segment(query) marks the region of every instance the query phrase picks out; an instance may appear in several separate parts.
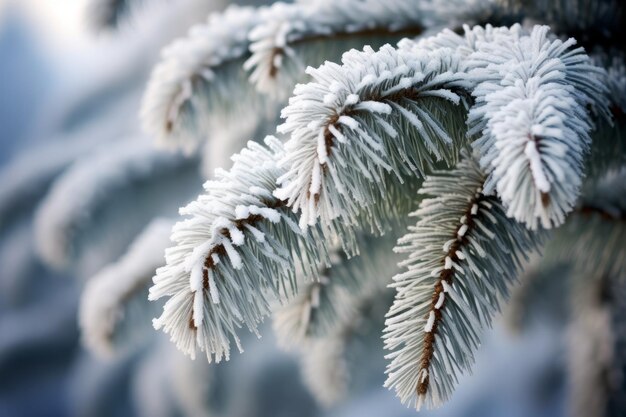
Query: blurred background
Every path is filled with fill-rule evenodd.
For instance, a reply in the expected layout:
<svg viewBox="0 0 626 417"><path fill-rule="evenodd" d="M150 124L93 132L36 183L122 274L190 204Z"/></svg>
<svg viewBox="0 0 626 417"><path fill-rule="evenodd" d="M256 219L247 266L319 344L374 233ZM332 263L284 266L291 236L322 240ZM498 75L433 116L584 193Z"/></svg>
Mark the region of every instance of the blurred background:
<svg viewBox="0 0 626 417"><path fill-rule="evenodd" d="M194 362L178 352L163 333L152 331L150 320L159 306L137 308L145 333L133 328L137 341L114 355L99 355L86 348L77 320L80 294L87 281L112 263L119 266L135 237L149 226L168 230L171 223L155 224L154 218L174 218L178 208L200 193L205 174L196 158L145 150L152 141L142 135L138 119L141 96L162 47L185 33L191 24L205 20L209 12L225 8L227 0L187 0L150 2L116 31L94 31L86 0L0 0L0 417L61 416L179 416L270 417L293 416L379 417L414 416L416 411L404 408L389 390L383 389L385 359L380 336L383 314L376 313L351 344L346 358L351 372L348 397L328 408L317 402L303 382L298 358L277 348L269 325L261 342L250 336L244 355L235 355L230 362L208 366L202 357ZM434 416L558 416L567 414L566 352L567 327L563 325L568 311L558 294L558 283L565 271L552 271L549 282L539 280L538 289L529 284L487 334L478 355L474 374L463 377L451 401L436 411L419 413ZM529 291L540 295L530 309L523 301Z"/></svg>

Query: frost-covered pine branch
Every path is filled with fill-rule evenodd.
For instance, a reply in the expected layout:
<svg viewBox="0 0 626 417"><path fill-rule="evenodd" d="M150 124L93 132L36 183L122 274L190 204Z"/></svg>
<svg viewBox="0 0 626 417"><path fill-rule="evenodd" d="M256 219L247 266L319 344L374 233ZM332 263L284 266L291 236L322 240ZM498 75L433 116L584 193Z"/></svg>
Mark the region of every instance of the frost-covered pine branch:
<svg viewBox="0 0 626 417"><path fill-rule="evenodd" d="M223 156L236 150L244 139L258 139L272 129L280 112L279 140L270 136L263 145L253 142L233 158L233 166L205 184L206 193L180 211L187 218L174 226L165 265L157 270L149 299L166 299L162 314L152 324L165 331L181 350L193 357L202 350L210 362L229 359L231 344L242 350L238 335L243 327L258 335L258 324L273 312L279 339L299 345L308 364L307 377L329 403L346 387L345 349L358 318L350 307L371 282L384 283L391 274L383 263L385 246L376 236L395 237L394 227L427 194L416 214L420 220L400 242L397 252L408 254L407 271L395 276L396 299L387 316L384 338L389 360L387 386L394 388L403 403L433 407L449 398L460 375L470 369L484 328L488 327L528 256L540 246L547 229L566 224L556 235L575 229L573 242L604 264L586 263L609 274L623 274L621 200L582 191L584 185L605 193L595 180L611 169L621 178L623 113L624 57L610 35L622 33L623 7L612 0L561 0L549 4L511 0L476 0L461 8L461 1L367 0L315 0L253 8L232 7L190 30L189 35L168 47L150 79L142 105L143 128L165 144L192 152L203 143L206 172L225 163ZM86 192L85 204L88 213L98 200ZM592 49L604 41L619 52ZM600 229L605 239L591 239L590 228ZM593 54L592 58L571 38L572 34ZM74 218L78 210L68 210L64 218ZM437 34L436 24L450 28ZM606 189L622 190L614 181ZM367 263L367 273L354 272Z"/></svg>
<svg viewBox="0 0 626 417"><path fill-rule="evenodd" d="M452 165L456 160L459 147L463 144L466 109L466 91L470 85L460 67L460 62L450 51L418 52L412 53L386 45L377 52L367 47L362 51L348 51L342 58L343 65L327 63L316 69L306 70L315 81L297 86L288 106L281 112L286 121L278 130L290 137L285 146L285 157L280 163L287 171L278 181L280 186L275 193L295 210L301 212L300 224L303 228L320 220L324 225L340 217L352 222L369 205L374 212L373 217L383 218L389 215L383 208L385 200L385 178L394 176L396 186L408 177L420 177L433 168L438 160Z"/></svg>
<svg viewBox="0 0 626 417"><path fill-rule="evenodd" d="M289 138L284 145L270 138L271 151L253 143L237 158L233 170L219 173L220 181L207 184L208 193L182 211L194 217L178 225L173 236L178 245L168 251L167 266L158 271L151 297L171 296L155 326L164 328L183 351L195 356L196 346L205 351L210 360L228 358L232 338L240 348L235 328L243 324L254 332L259 321L270 312L269 303L295 291L293 254L308 256L301 265L314 268L327 262L321 233L338 237L343 244L354 243L354 232L369 222L374 231L382 232L381 224L400 215L396 201L411 201L405 197L410 185L439 166L454 166L460 149L479 133L473 152L450 174L437 174L421 192L438 196L417 213L425 217L405 240L401 250L412 252L409 272L397 276L398 298L391 310L386 337L392 360L388 385L396 388L402 401L433 406L448 398L457 374L470 368L481 328L488 326L525 256L537 246L541 233L528 231L510 215L536 230L538 218L546 228L561 222L577 197L593 119L586 107L607 116L606 91L599 81L601 74L581 49L572 49L573 41L554 40L541 25L528 30L516 25L511 28L467 28L464 37L449 31L422 41L403 41L397 49L390 46L344 53L342 65L329 63L307 71L314 81L298 85L282 115L286 119L278 131ZM323 287L323 281L308 287L296 310L311 312L313 295ZM430 240L439 239L448 231L448 238L438 243L445 251L431 259L418 258L434 250ZM434 285L424 285L431 272L441 275ZM257 223L276 227L270 234L257 230ZM470 278L469 282L454 280L455 270ZM440 323L446 342L434 340ZM470 199L444 205L440 200L455 202L461 195ZM465 121L469 114L470 132L466 134ZM527 187L521 194L511 192L518 187ZM255 213L245 209L253 200ZM221 302L223 292L234 298ZM571 109L578 119L566 119ZM407 330L416 321L425 325ZM514 105L525 109L516 115ZM583 71L593 76L583 80Z"/></svg>
<svg viewBox="0 0 626 417"><path fill-rule="evenodd" d="M532 228L557 226L563 223L566 215L571 211L578 197L587 157L591 146L590 134L595 122L586 108L590 107L606 119L610 120L604 71L594 65L582 48L574 48L575 40L562 41L554 38L547 26L536 26L529 30L517 25L507 28L495 28L488 26L465 27L465 35L461 37L448 29L433 37L424 39L415 44L403 43L400 48L414 50L452 48L463 58L464 69L475 86L472 92L475 102L468 116L469 134L479 136L472 145L479 151L481 165L490 175L486 186L487 190L496 189L507 207L507 213Z"/></svg>
<svg viewBox="0 0 626 417"><path fill-rule="evenodd" d="M475 159L467 154L455 169L428 177L420 192L434 197L422 202L415 214L420 220L400 242L397 251L409 254L403 265L409 270L392 278L397 292L396 299L389 311L385 331L385 347L393 352L389 354L388 378L385 385L394 388L403 403L414 404L418 409L424 406L435 407L448 399L460 373L470 370L474 360L474 353L480 343L481 331L490 325L493 314L498 311L501 300L507 296L509 286L515 279L525 257L537 248L541 237L508 217L502 204L496 196L484 194L485 177Z"/></svg>
<svg viewBox="0 0 626 417"><path fill-rule="evenodd" d="M146 303L148 288L155 269L164 264L164 253L170 242L169 238L173 221L157 218L136 239L123 257L114 263L104 268L95 276L88 281L81 297L79 320L84 342L92 351L102 356L110 356L118 352L121 346L127 346L131 340L136 340L142 333L142 326L154 311Z"/></svg>
<svg viewBox="0 0 626 417"><path fill-rule="evenodd" d="M340 2L318 0L293 4L277 3L267 7L254 8L230 7L224 12L211 15L207 23L193 27L186 38L177 40L164 50L162 62L155 68L145 93L141 112L144 128L165 144L182 147L190 151L211 132L224 124L224 120L250 112L265 113L270 120L281 105L272 98L283 98L304 75L304 68L309 65L318 65L326 59L338 59L343 51L366 44L382 45L386 40L394 42L409 34L416 35L422 31L423 14L413 0L393 0L384 5L374 0L353 0ZM247 82L247 77L254 86Z"/></svg>
<svg viewBox="0 0 626 417"><path fill-rule="evenodd" d="M205 183L206 193L181 210L181 214L192 217L175 224L171 239L177 244L166 251L166 266L158 269L150 293L151 300L169 296L161 316L153 322L156 328L163 328L182 351L194 357L198 348L205 352L209 361L228 359L232 339L241 352L237 331L242 325L257 334L257 325L270 311L270 303L295 292L294 258L300 260L304 271L315 275L311 268L325 261L325 249L319 247L319 238L302 239L303 233L297 226L295 214L286 208L285 203L271 194L281 170L275 164L276 155L282 152L282 143L269 136L266 140L267 147L252 142L239 154L233 157L234 164L230 171L218 170L216 180Z"/></svg>
<svg viewBox="0 0 626 417"><path fill-rule="evenodd" d="M526 36L517 25L512 42L506 37L498 37L487 43L477 42L477 50L468 57L468 69L477 86L473 93L476 103L469 115L470 134L480 134L473 146L480 151L481 165L490 175L485 187L489 190L496 189L511 216L534 229L539 225L548 228L562 224L578 198L585 160L591 144L589 134L594 124L586 107L592 107L609 118L606 86L602 84L602 70L592 65L582 48L574 49L575 40L552 40L549 35L549 27L537 26Z"/></svg>
<svg viewBox="0 0 626 417"><path fill-rule="evenodd" d="M246 53L249 43L247 37L250 30L261 17L254 8L231 6L222 13L215 13L210 15L206 24L199 24L190 29L187 37L175 41L162 51L162 60L154 69L148 83L141 107L141 118L145 130L165 145L180 147L189 152L197 147L198 143L208 137L216 124L218 126L227 113L242 115L239 107L245 103L244 113L250 110L249 102L254 99L254 94L240 94L233 97L230 92L243 90L237 86L246 80L234 66L228 64ZM210 117L214 112L217 120ZM213 82L218 77L219 82ZM203 94L193 94L199 91ZM226 103L230 104L224 109Z"/></svg>

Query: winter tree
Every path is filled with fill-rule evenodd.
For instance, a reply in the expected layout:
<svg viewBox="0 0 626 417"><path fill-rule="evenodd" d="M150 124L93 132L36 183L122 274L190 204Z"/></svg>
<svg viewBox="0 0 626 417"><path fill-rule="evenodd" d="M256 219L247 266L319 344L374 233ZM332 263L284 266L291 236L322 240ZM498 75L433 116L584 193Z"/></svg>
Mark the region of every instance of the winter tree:
<svg viewBox="0 0 626 417"><path fill-rule="evenodd" d="M418 409L439 407L452 397L460 375L471 372L484 333L512 294L512 306L523 312L533 308L533 276L558 264L569 270L560 294L569 297L574 314L570 327L573 411L581 416L623 415L626 370L623 292L626 288L626 143L622 137L626 125L626 71L623 46L626 12L620 0L452 0L306 0L255 7L234 5L214 14L164 49L146 84L140 114L144 133L167 152L141 140L85 161L57 182L38 210L35 227L39 252L53 266L69 263L80 245L74 234L85 221L75 213L96 210L102 203L103 190L122 190L132 181L170 192L170 203L181 205L180 218L158 219L142 232L122 257L87 282L81 301L80 320L85 342L97 352L111 353L137 336L136 328L149 320L189 357L204 356L208 362L221 362L244 350L242 333L260 334L259 325L270 316L281 346L299 352L307 385L323 403L334 403L347 388L347 345L375 313L384 318L383 338L387 365L386 384L404 404ZM106 27L141 18L141 2L93 0L94 21ZM207 179L202 194L185 206L189 165L199 163ZM65 203L70 194L81 196L73 206Z"/></svg>

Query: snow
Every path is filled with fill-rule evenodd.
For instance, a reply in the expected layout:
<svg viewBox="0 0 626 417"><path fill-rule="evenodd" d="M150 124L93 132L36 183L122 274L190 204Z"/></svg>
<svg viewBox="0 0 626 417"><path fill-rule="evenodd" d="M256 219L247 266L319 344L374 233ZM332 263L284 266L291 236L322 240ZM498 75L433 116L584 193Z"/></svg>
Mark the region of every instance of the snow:
<svg viewBox="0 0 626 417"><path fill-rule="evenodd" d="M428 316L427 322L424 327L424 332L428 333L431 332L432 332L435 320L435 313L432 311L431 310Z"/></svg>
<svg viewBox="0 0 626 417"><path fill-rule="evenodd" d="M190 289L195 292L197 291L201 291L203 287L203 269L202 264L196 263L191 270L190 277Z"/></svg>
<svg viewBox="0 0 626 417"><path fill-rule="evenodd" d="M348 94L348 95L345 100L344 103L345 106L351 106L357 104L360 100L360 98L358 94Z"/></svg>
<svg viewBox="0 0 626 417"><path fill-rule="evenodd" d="M325 135L323 131L320 131L318 135L318 145L317 150L319 162L320 164L324 164L328 162L328 155Z"/></svg>
<svg viewBox="0 0 626 417"><path fill-rule="evenodd" d="M204 292L201 288L193 293L193 319L195 327L201 327L204 317L204 296L205 298Z"/></svg>
<svg viewBox="0 0 626 417"><path fill-rule="evenodd" d="M215 275L213 271L209 269L207 272L208 277L209 291L210 296L213 303L215 304L219 304L220 302L219 292L218 291L217 286L215 282Z"/></svg>
<svg viewBox="0 0 626 417"><path fill-rule="evenodd" d="M338 122L339 123L344 125L348 127L353 130L357 130L359 126L359 124L356 120L349 116L343 115L339 117Z"/></svg>
<svg viewBox="0 0 626 417"><path fill-rule="evenodd" d="M444 292L440 292L438 298L438 300L434 307L435 309L439 309L442 307L445 300L445 297Z"/></svg>
<svg viewBox="0 0 626 417"><path fill-rule="evenodd" d="M311 176L311 182L310 186L309 191L312 195L318 195L320 191L321 187L321 167L319 163L313 165L313 170Z"/></svg>
<svg viewBox="0 0 626 417"><path fill-rule="evenodd" d="M389 104L369 100L371 101L363 101L359 103L356 107L357 109L372 113L376 113L388 115L392 112L392 108Z"/></svg>

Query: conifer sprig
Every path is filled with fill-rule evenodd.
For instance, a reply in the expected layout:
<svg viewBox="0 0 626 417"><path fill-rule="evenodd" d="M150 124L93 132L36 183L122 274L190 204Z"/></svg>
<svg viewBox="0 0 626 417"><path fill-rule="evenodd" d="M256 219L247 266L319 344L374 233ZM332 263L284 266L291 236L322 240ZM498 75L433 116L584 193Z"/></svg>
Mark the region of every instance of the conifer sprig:
<svg viewBox="0 0 626 417"><path fill-rule="evenodd" d="M386 322L385 347L393 352L389 354L388 378L385 385L394 388L403 403L412 404L419 408L437 406L449 398L460 373L469 371L474 360L474 353L480 344L481 329L490 326L492 315L499 310L500 301L508 295L508 288L515 279L524 258L538 246L542 236L528 230L521 224L507 217L504 207L496 196L483 193L486 178L475 159L467 154L454 170L437 173L427 178L420 192L434 197L423 201L415 214L420 219L399 242L398 251L409 255L401 265L408 269L393 278L397 293Z"/></svg>

